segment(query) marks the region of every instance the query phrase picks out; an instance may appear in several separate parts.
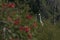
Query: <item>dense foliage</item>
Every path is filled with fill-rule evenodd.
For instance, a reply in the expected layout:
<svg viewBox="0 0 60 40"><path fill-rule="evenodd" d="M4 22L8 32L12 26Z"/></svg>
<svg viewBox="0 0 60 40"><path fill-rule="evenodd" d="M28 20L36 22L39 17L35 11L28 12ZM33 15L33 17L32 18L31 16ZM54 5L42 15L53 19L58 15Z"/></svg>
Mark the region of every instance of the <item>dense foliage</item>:
<svg viewBox="0 0 60 40"><path fill-rule="evenodd" d="M59 5L59 3L60 5L59 0L0 0L0 40L60 40L60 12L59 9L60 11ZM41 24L39 20L41 20L39 18L41 17L42 20L40 21L42 21L44 25ZM38 15L40 12L41 15L40 16Z"/></svg>

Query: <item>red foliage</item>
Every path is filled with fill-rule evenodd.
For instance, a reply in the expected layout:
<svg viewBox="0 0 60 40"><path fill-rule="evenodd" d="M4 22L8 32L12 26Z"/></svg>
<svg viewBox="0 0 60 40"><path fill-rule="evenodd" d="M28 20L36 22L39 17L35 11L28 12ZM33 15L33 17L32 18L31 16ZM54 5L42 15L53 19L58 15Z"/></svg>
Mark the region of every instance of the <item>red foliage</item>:
<svg viewBox="0 0 60 40"><path fill-rule="evenodd" d="M37 27L37 22L34 22L33 25L35 27Z"/></svg>
<svg viewBox="0 0 60 40"><path fill-rule="evenodd" d="M15 3L10 3L9 2L8 7L14 8L15 7Z"/></svg>
<svg viewBox="0 0 60 40"><path fill-rule="evenodd" d="M27 20L28 19L32 19L32 15L28 15L30 14L26 15Z"/></svg>
<svg viewBox="0 0 60 40"><path fill-rule="evenodd" d="M2 6L3 8L7 6L7 4L6 3L2 3Z"/></svg>
<svg viewBox="0 0 60 40"><path fill-rule="evenodd" d="M32 38L32 34L28 34L28 38L31 39Z"/></svg>
<svg viewBox="0 0 60 40"><path fill-rule="evenodd" d="M14 23L16 25L20 24L19 23L19 20L15 20Z"/></svg>
<svg viewBox="0 0 60 40"><path fill-rule="evenodd" d="M12 22L12 19L9 15L7 18L7 21Z"/></svg>
<svg viewBox="0 0 60 40"><path fill-rule="evenodd" d="M30 30L30 28L28 27L26 27L24 28L25 32L29 32Z"/></svg>
<svg viewBox="0 0 60 40"><path fill-rule="evenodd" d="M22 31L24 30L24 27L22 26L20 26L19 30Z"/></svg>

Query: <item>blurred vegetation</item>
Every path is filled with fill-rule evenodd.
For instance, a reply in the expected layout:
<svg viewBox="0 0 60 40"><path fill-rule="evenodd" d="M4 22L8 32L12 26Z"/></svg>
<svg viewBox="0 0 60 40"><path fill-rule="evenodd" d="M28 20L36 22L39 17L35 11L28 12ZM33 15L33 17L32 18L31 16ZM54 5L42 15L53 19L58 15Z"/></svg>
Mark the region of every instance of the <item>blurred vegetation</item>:
<svg viewBox="0 0 60 40"><path fill-rule="evenodd" d="M32 21L30 21L30 23L34 20L36 20L35 15L35 13L36 15L39 10L40 10L40 11L44 25L43 27L39 22L38 24L38 28L37 26L36 30L33 31L33 38L30 40L60 40L60 1L58 0L16 0L12 1L16 4L16 7L12 9L13 8L3 8L5 9L1 8L1 4L3 3L7 3L13 0L7 1L9 0L5 1L7 0L0 0L0 11L1 9L0 14L0 20L4 21L8 21L6 20L8 15L10 15L13 19L14 20L15 20L17 16L22 16L22 19L23 19L23 15L24 16L27 14L25 13L29 13L34 16L33 17ZM2 40L1 31L0 33L0 39ZM21 23L24 25L25 23L26 22ZM0 30L2 30L2 26L1 28L0 26ZM12 25L10 22L9 24L12 26ZM24 39L22 40L26 40L28 39ZM15 12L15 14L12 13ZM25 21L25 18L24 20L22 21ZM14 29L12 28L11 28L12 30ZM3 9L3 13L2 11ZM7 11L6 12L6 10L7 10ZM7 13L8 13L8 14L7 15ZM17 13L19 14L16 14ZM22 15L22 13L23 13L23 14ZM55 24L54 25L54 23L55 23ZM0 25L1 26L1 23ZM8 26L8 25L7 24L7 26ZM3 34L3 33L2 32L2 34Z"/></svg>

